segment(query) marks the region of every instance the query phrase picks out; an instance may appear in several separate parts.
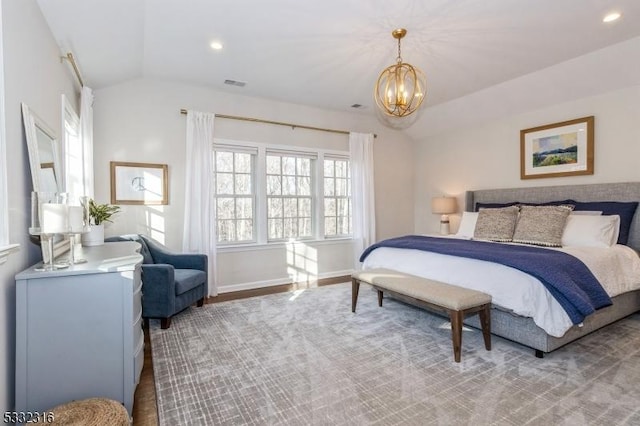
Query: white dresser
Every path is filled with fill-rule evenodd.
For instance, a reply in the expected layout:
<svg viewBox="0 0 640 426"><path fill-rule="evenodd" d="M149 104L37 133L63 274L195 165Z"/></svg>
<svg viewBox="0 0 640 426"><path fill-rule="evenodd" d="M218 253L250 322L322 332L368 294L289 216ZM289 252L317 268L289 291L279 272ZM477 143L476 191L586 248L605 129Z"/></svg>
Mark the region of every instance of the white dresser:
<svg viewBox="0 0 640 426"><path fill-rule="evenodd" d="M53 272L36 272L32 267L16 275L16 412L38 411L42 412L62 403L93 397L104 397L122 402L131 415L135 389L138 383L144 360L144 339L142 327L141 286L141 268L142 256L138 253L140 246L135 242L112 242L99 246L83 247L79 257L85 257L89 262Z"/></svg>

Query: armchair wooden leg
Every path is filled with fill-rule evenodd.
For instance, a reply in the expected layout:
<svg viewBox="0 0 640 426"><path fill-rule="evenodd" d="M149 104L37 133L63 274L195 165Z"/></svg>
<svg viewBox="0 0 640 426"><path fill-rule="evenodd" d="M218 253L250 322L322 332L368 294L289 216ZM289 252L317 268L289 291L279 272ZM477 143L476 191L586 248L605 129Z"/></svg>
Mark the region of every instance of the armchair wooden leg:
<svg viewBox="0 0 640 426"><path fill-rule="evenodd" d="M168 318L161 318L161 329L168 329L170 326L171 322L171 318L170 317Z"/></svg>
<svg viewBox="0 0 640 426"><path fill-rule="evenodd" d="M197 301L197 307L202 307L204 305L205 301L205 297L202 298Z"/></svg>

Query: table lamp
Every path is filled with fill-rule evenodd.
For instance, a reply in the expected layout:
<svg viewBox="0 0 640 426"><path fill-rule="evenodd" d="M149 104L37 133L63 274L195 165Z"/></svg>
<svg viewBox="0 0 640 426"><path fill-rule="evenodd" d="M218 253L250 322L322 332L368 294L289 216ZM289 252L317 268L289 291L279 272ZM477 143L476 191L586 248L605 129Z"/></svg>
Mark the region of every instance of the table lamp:
<svg viewBox="0 0 640 426"><path fill-rule="evenodd" d="M441 197L436 197L432 198L431 203L431 207L432 213L437 214L441 214L440 227L440 233L443 235L448 235L450 232L449 219L448 215L457 211L457 199L454 197L449 197L443 196Z"/></svg>
<svg viewBox="0 0 640 426"><path fill-rule="evenodd" d="M40 227L40 236L42 240L46 245L46 250L43 250L43 266L34 268L35 271L53 271L62 267L54 263L54 250L53 239L56 234L64 233L67 228L67 205L63 203L49 202L40 204L40 217L39 221Z"/></svg>

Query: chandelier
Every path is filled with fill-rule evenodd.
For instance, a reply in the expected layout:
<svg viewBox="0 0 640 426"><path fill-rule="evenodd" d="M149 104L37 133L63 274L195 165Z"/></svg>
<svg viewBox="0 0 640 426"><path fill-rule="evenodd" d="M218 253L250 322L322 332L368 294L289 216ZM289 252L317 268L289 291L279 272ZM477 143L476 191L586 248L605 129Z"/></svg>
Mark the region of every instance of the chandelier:
<svg viewBox="0 0 640 426"><path fill-rule="evenodd" d="M390 66L384 69L378 78L375 89L375 100L378 107L385 116L399 118L408 116L414 113L421 105L424 100L426 92L426 78L423 72L417 68L409 64L402 61L401 54L401 40L407 33L406 29L397 29L392 32L392 36L398 41L398 54L396 64Z"/></svg>

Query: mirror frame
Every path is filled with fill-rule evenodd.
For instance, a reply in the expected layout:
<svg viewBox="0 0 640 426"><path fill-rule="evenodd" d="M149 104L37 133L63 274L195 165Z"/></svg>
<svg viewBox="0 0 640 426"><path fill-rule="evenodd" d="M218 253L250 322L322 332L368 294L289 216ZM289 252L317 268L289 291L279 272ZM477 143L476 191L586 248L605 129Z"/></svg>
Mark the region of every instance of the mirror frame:
<svg viewBox="0 0 640 426"><path fill-rule="evenodd" d="M21 103L22 113L32 179L33 191L38 192L42 191L39 171L41 167L40 156L37 135L37 129L39 129L52 140L52 144L53 168L56 181L57 192L64 192L64 182L62 174L61 156L59 142L51 128L24 103ZM60 235L56 235L54 241L54 245L53 256L57 257L69 249L68 237ZM40 245L40 237L32 234L31 241Z"/></svg>
<svg viewBox="0 0 640 426"><path fill-rule="evenodd" d="M40 156L37 135L38 129L51 139L52 143L53 167L56 182L57 192L64 192L64 186L63 177L61 173L61 160L59 142L51 128L41 119L23 102L21 106L29 158L32 180L33 190L37 192L42 191L39 171L41 167Z"/></svg>

